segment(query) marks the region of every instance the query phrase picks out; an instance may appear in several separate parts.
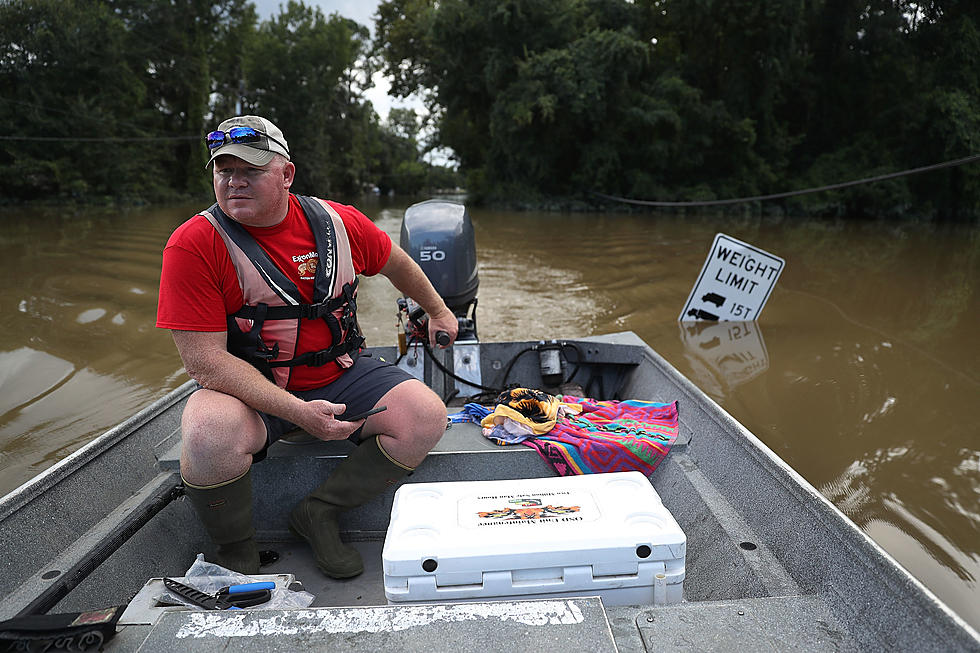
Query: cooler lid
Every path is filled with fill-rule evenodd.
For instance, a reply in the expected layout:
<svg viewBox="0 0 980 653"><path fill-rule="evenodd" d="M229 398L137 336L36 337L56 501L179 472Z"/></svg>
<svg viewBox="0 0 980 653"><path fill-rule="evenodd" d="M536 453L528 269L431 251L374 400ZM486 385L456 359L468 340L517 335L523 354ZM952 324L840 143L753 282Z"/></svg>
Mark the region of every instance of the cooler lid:
<svg viewBox="0 0 980 653"><path fill-rule="evenodd" d="M600 573L634 573L638 562L685 559L686 537L647 479L639 472L619 472L606 474L493 481L404 484L397 490L383 552L384 574L391 576L410 576L431 574L464 576L475 572L591 565Z"/></svg>

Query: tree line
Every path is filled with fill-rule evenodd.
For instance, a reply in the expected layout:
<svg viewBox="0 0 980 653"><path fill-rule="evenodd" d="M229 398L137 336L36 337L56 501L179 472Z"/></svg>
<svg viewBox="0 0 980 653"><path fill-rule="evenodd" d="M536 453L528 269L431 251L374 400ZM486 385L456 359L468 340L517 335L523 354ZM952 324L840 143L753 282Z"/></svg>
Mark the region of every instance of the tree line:
<svg viewBox="0 0 980 653"><path fill-rule="evenodd" d="M587 199L595 192L637 199L695 201L754 196L835 184L980 154L980 5L973 0L628 0L387 0L378 7L377 34L385 72L393 78L396 93L422 92L439 115L439 141L456 152L471 191L492 199L543 197ZM783 210L852 216L908 215L976 219L980 205L980 162L969 165L782 201Z"/></svg>
<svg viewBox="0 0 980 653"><path fill-rule="evenodd" d="M427 186L454 186L458 181L453 170L427 165L419 147L418 118L412 110L394 110L383 125L365 97L373 70L369 29L338 15L324 16L320 10L293 1L280 7L280 14L259 22L253 4L245 0L0 0L0 201L82 199L145 202L207 195L211 184L204 168L208 156L203 136L227 116L250 113L266 116L283 129L298 169L294 189L305 193L350 195L370 189L415 193Z"/></svg>
<svg viewBox="0 0 980 653"><path fill-rule="evenodd" d="M427 165L419 150L444 146L453 152L473 201L561 207L596 206L598 194L650 200L703 201L762 195L829 185L967 157L980 152L980 7L972 0L387 0L377 8L373 41L365 25L290 0L269 20L259 21L249 0L0 0L0 199L103 197L145 199L207 193L202 135L224 117L238 113L264 114L284 129L299 167L296 188L302 192L353 194L374 186L411 193L426 185L455 186L453 171ZM980 213L979 162L787 199L763 207L792 212L853 216L913 216L974 220ZM391 79L393 95L424 97L431 135L423 139L420 116L398 109L382 124L364 94L377 70Z"/></svg>

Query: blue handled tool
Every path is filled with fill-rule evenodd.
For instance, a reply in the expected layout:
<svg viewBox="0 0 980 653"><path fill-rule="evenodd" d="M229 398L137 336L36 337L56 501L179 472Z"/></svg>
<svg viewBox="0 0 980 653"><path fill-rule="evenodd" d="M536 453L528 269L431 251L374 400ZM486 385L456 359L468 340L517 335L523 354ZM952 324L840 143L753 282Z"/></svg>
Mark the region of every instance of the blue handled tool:
<svg viewBox="0 0 980 653"><path fill-rule="evenodd" d="M254 583L249 583L223 587L216 593L219 597L224 595L239 594L264 590L271 590L275 589L275 582L252 582Z"/></svg>
<svg viewBox="0 0 980 653"><path fill-rule="evenodd" d="M271 589L275 588L275 584L270 582L242 584L223 588L215 595L209 594L169 578L164 578L164 584L168 589L197 606L210 610L240 609L268 602L271 598Z"/></svg>

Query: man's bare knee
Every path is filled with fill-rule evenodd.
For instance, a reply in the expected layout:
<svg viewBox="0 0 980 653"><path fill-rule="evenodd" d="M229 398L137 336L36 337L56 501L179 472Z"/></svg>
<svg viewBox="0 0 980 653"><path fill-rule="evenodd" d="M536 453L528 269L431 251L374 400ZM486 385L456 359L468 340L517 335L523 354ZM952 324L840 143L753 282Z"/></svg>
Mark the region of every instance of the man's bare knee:
<svg viewBox="0 0 980 653"><path fill-rule="evenodd" d="M436 394L427 388L428 393L421 393L414 405L416 409L419 428L418 435L430 443L429 449L437 443L445 431L447 423L446 419L447 411L444 403Z"/></svg>
<svg viewBox="0 0 980 653"><path fill-rule="evenodd" d="M193 440L219 438L225 433L233 431L233 424L247 419L247 407L235 398L224 394L202 389L195 392L187 401L181 419L182 438Z"/></svg>
<svg viewBox="0 0 980 653"><path fill-rule="evenodd" d="M182 466L197 470L226 466L217 462L224 457L230 465L238 468L249 461L251 454L260 450L265 442L265 427L260 415L234 397L207 390L198 390L188 400L181 418L182 442Z"/></svg>
<svg viewBox="0 0 980 653"><path fill-rule="evenodd" d="M365 435L380 434L386 451L402 463L413 466L417 465L440 439L445 431L446 419L446 409L440 398L420 381L407 381L391 389L378 403L389 407L386 411L373 417L364 431Z"/></svg>

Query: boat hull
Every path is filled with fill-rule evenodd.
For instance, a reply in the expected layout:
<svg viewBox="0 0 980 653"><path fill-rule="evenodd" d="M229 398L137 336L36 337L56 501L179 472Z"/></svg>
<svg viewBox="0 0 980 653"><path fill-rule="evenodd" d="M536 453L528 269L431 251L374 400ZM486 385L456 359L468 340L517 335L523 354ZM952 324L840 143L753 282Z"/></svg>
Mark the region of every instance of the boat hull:
<svg viewBox="0 0 980 653"><path fill-rule="evenodd" d="M593 396L680 402L680 432L677 443L649 479L688 537L684 601L677 606L603 606L596 599L560 597L547 606L507 600L508 607L386 606L379 555L391 509L392 492L344 515L344 537L364 551L366 574L352 581L334 582L317 572L303 545L290 535L284 518L293 504L328 475L352 446L345 442L278 442L253 470L257 535L263 548L278 549L281 560L263 573L293 573L317 598L310 610L299 613L168 613L153 623L123 625L107 650L173 650L174 638L184 632L180 650L214 650L219 636L240 650L261 650L271 642L288 650L302 641L331 649L340 640L367 649L386 643L405 649L449 642L503 642L548 651L547 641L564 642L564 628L512 627L552 609L547 623L568 621L568 642L583 641L582 629L609 635L588 640L595 650L697 649L724 642L809 650L979 650L980 637L770 449L631 332L574 341L588 360L579 381ZM0 619L31 609L62 613L127 603L150 577L181 576L199 552L213 550L187 501L179 498L179 412L195 386L189 382L0 501L0 591L4 596ZM405 483L535 478L554 474L534 450L518 445L502 447L490 444L473 425L454 425L426 461ZM520 355L535 343L495 343L479 345L484 384L514 381L538 388L543 383L534 356ZM445 396L455 385L426 360L422 378ZM264 619L297 627L260 635L254 624ZM374 354L393 359L395 351L383 348ZM375 632L366 623L388 624Z"/></svg>

